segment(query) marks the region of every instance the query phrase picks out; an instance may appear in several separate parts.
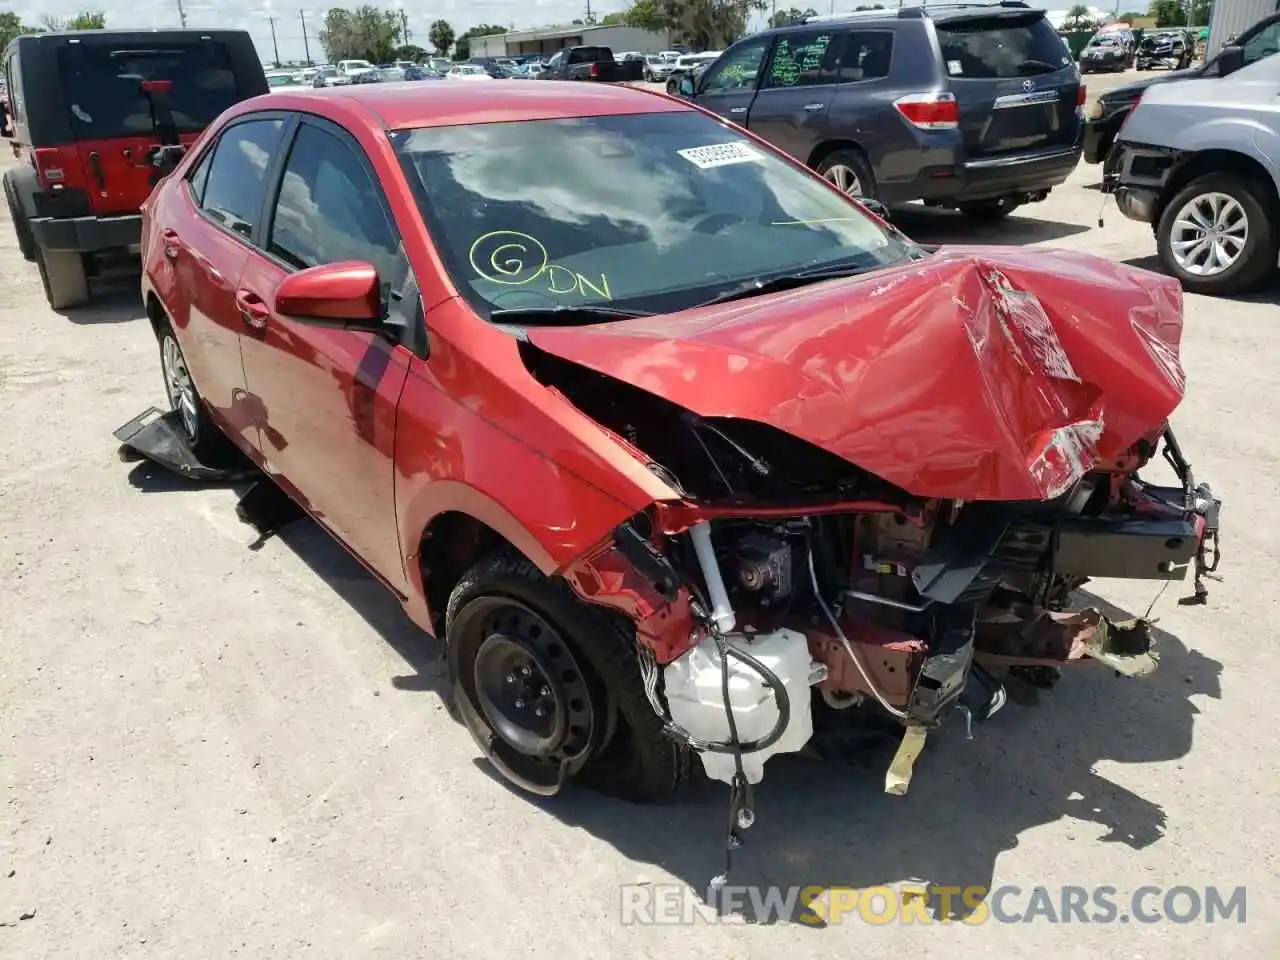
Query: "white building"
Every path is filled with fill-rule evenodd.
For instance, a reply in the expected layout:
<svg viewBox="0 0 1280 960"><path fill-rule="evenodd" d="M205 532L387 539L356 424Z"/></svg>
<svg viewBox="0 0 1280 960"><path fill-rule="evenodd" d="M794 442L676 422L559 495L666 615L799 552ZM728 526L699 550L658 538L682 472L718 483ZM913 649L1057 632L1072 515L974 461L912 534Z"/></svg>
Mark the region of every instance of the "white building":
<svg viewBox="0 0 1280 960"><path fill-rule="evenodd" d="M575 25L571 26L551 26L511 31L505 34L471 38L470 43L470 57L500 57L533 54L550 55L565 47L588 45L610 47L616 55L628 51L655 53L670 49L670 36L665 32L658 32L622 25L592 26Z"/></svg>

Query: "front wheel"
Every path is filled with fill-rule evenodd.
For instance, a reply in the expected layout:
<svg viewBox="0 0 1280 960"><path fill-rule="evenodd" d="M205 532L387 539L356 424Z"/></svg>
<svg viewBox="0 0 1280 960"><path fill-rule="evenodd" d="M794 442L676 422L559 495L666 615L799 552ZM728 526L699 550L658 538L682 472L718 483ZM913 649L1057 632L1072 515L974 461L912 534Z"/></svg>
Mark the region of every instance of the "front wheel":
<svg viewBox="0 0 1280 960"><path fill-rule="evenodd" d="M1178 278L1187 291L1212 295L1227 295L1245 292L1261 283L1275 270L1280 252L1280 235L1276 230L1278 199L1268 184L1238 174L1214 173L1200 177L1180 190L1165 207L1156 229L1159 258L1168 273Z"/></svg>
<svg viewBox="0 0 1280 960"><path fill-rule="evenodd" d="M455 711L499 774L511 784L537 795L554 796L570 779L633 802L653 802L671 795L688 776L690 753L668 738L644 691L633 632L616 616L584 604L563 581L546 578L529 560L501 550L478 562L452 590L446 613L448 659Z"/></svg>

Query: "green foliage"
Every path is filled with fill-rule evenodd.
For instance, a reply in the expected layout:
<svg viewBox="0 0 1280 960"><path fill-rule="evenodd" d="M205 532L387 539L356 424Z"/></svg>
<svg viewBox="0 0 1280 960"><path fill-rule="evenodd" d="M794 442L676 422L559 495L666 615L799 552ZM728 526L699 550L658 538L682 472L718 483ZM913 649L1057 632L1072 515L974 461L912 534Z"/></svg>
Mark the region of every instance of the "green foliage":
<svg viewBox="0 0 1280 960"><path fill-rule="evenodd" d="M453 46L455 38L454 28L446 20L438 19L429 26L429 41L437 55L443 57L448 56L450 50Z"/></svg>
<svg viewBox="0 0 1280 960"><path fill-rule="evenodd" d="M1185 26L1187 22L1186 12L1179 0L1151 0L1147 15L1155 18L1157 27L1170 27Z"/></svg>
<svg viewBox="0 0 1280 960"><path fill-rule="evenodd" d="M428 55L428 51L423 48L413 44L406 44L398 47L394 50L392 59L398 61L410 61L416 63L423 61Z"/></svg>
<svg viewBox="0 0 1280 960"><path fill-rule="evenodd" d="M0 12L0 52L17 36L44 32L42 27L24 25L16 12Z"/></svg>
<svg viewBox="0 0 1280 960"><path fill-rule="evenodd" d="M402 23L399 11L380 9L365 5L353 11L342 8L331 8L325 16L324 26L319 38L330 62L346 59L364 59L374 63L385 62L393 58L394 53L401 40Z"/></svg>
<svg viewBox="0 0 1280 960"><path fill-rule="evenodd" d="M780 27L803 19L807 17L818 16L817 11L812 8L801 10L795 7L785 10L778 10L770 17L769 24L772 27Z"/></svg>
<svg viewBox="0 0 1280 960"><path fill-rule="evenodd" d="M1088 31L1097 29L1098 22L1091 14L1088 7L1083 4L1077 4L1070 7L1061 28L1066 31Z"/></svg>
<svg viewBox="0 0 1280 960"><path fill-rule="evenodd" d="M661 28L669 31L675 41L683 43L695 50L717 49L728 45L744 35L747 21L753 11L764 10L767 6L766 0L662 0L663 21Z"/></svg>

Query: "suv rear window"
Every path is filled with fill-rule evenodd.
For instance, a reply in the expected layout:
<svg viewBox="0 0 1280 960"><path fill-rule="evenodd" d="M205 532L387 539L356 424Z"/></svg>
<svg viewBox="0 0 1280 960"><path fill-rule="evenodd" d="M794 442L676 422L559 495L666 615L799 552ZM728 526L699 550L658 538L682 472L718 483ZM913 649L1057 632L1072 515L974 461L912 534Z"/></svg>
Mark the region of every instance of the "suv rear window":
<svg viewBox="0 0 1280 960"><path fill-rule="evenodd" d="M197 133L209 125L221 112L243 98L239 94L237 81L225 43L209 41L192 43L166 42L149 43L145 48L122 49L101 44L83 43L70 44L58 50L60 74L77 139L91 139L149 135L155 128L149 99L140 88L143 80L167 80L173 84L168 98L178 133Z"/></svg>
<svg viewBox="0 0 1280 960"><path fill-rule="evenodd" d="M1030 17L1001 17L950 19L935 23L945 67L949 76L964 79L989 79L1018 77L1050 72L1065 68L1071 64L1071 57L1062 39L1040 13Z"/></svg>

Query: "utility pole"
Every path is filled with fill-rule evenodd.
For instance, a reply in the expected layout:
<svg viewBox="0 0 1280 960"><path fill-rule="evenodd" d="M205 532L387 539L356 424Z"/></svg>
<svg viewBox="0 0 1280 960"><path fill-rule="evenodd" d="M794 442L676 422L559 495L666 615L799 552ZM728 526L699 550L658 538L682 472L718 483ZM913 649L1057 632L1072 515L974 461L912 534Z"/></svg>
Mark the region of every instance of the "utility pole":
<svg viewBox="0 0 1280 960"><path fill-rule="evenodd" d="M308 66L312 65L312 61L310 57L305 15L305 10L299 9L299 15L302 26L302 36L304 44L304 53L306 62Z"/></svg>
<svg viewBox="0 0 1280 960"><path fill-rule="evenodd" d="M187 19L182 0L177 0L177 4L181 27L186 30L187 24Z"/></svg>
<svg viewBox="0 0 1280 960"><path fill-rule="evenodd" d="M586 8L584 21L584 25L590 26L592 22L592 13L590 0L586 0Z"/></svg>
<svg viewBox="0 0 1280 960"><path fill-rule="evenodd" d="M407 46L412 35L409 29L407 21L407 15L402 7L400 11L400 15L402 30L402 44Z"/></svg>
<svg viewBox="0 0 1280 960"><path fill-rule="evenodd" d="M275 17L268 17L273 42L274 60L274 67L280 68L280 59L274 21Z"/></svg>

